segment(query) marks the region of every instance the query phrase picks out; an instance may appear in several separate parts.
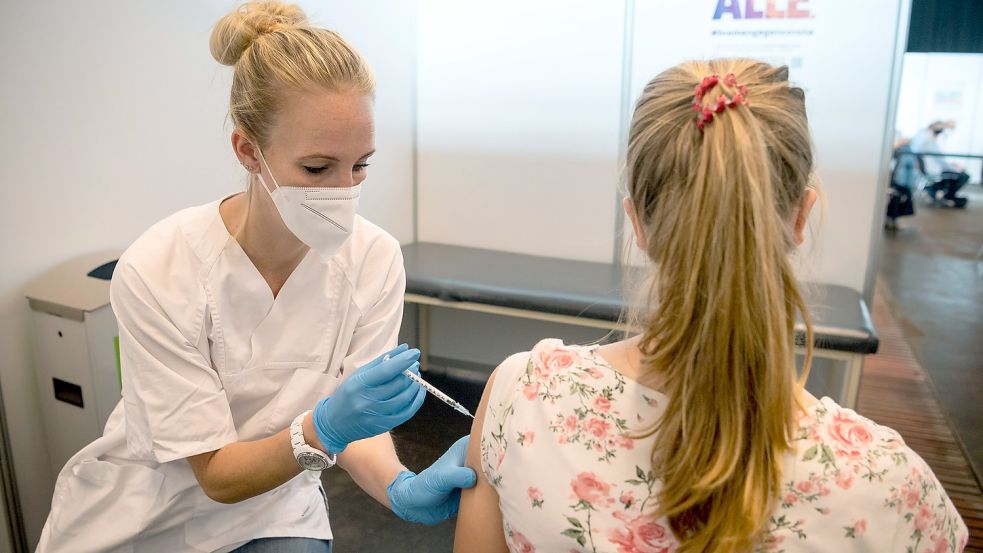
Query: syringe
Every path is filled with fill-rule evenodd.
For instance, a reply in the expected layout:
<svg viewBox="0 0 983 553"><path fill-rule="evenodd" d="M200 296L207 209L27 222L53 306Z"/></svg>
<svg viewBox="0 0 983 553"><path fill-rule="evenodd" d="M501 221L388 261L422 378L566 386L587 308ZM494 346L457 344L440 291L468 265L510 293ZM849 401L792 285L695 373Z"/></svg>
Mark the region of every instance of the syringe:
<svg viewBox="0 0 983 553"><path fill-rule="evenodd" d="M418 375L407 369L402 373L422 386L430 393L460 413L473 418L475 417L465 407L441 391ZM386 355L382 361L388 360L390 356Z"/></svg>

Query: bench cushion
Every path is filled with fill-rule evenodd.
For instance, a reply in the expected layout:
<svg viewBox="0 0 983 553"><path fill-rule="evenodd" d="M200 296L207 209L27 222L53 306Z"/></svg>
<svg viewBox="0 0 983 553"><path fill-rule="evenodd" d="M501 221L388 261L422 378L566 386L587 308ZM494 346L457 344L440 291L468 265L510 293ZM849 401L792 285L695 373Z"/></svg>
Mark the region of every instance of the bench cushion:
<svg viewBox="0 0 983 553"><path fill-rule="evenodd" d="M612 264L560 259L433 243L412 243L402 247L407 279L407 292L451 302L467 302L608 321L617 321L623 306L621 291L624 279L621 268ZM878 341L864 300L856 291L839 285L807 284L811 296L816 298L813 310L816 347L824 349L863 354L877 352ZM804 343L804 333L800 329L798 341Z"/></svg>

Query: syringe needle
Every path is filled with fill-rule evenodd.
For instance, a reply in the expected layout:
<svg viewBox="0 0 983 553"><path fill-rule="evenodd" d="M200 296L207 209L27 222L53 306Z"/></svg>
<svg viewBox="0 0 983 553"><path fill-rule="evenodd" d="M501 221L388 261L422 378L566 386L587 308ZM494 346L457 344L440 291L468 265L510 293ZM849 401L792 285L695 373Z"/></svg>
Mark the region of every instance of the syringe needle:
<svg viewBox="0 0 983 553"><path fill-rule="evenodd" d="M430 393L460 413L473 418L475 417L462 405L448 396L431 384L427 382L419 376L408 369L403 373L412 380L418 383L426 389Z"/></svg>
<svg viewBox="0 0 983 553"><path fill-rule="evenodd" d="M407 369L402 373L422 386L431 394L450 406L456 411L474 419L474 415L462 405L441 391L418 375ZM383 359L384 362L390 359L390 355L387 354Z"/></svg>

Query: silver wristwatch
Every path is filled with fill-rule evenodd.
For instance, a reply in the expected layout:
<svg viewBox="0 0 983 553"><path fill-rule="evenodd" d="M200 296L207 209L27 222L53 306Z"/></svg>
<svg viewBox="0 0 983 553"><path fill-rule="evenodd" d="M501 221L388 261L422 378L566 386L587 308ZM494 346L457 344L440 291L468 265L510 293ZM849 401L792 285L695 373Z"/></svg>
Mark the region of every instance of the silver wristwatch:
<svg viewBox="0 0 983 553"><path fill-rule="evenodd" d="M307 470L314 471L322 471L335 465L336 461L336 455L329 455L315 448L308 445L304 437L303 426L304 418L312 411L307 411L295 418L290 427L290 435L294 456L301 467Z"/></svg>

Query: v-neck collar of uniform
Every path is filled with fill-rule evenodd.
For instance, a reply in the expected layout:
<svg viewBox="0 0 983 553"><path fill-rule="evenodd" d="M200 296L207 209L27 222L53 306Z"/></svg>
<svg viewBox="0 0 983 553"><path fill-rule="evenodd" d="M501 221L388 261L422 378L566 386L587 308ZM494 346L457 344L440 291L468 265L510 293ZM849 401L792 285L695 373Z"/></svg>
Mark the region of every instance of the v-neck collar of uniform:
<svg viewBox="0 0 983 553"><path fill-rule="evenodd" d="M289 287L291 282L298 280L295 276L309 264L311 259L318 256L311 248L307 251L285 280L278 293L274 295L269 284L236 239L229 231L221 214L220 208L223 202L242 192L237 192L227 195L218 201L215 209L218 225L225 238L225 248L231 249L237 263L244 266L248 266L247 272L248 278L262 284L261 289L266 293L264 298L269 305L267 313L271 310L273 306Z"/></svg>

